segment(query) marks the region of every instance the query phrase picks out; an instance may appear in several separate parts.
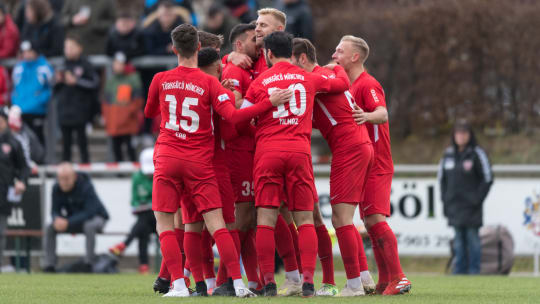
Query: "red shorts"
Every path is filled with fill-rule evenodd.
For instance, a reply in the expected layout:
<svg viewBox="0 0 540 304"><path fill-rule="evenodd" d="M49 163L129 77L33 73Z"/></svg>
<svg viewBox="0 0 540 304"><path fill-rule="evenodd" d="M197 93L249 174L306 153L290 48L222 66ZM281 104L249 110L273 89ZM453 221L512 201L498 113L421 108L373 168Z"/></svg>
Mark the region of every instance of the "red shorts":
<svg viewBox="0 0 540 304"><path fill-rule="evenodd" d="M253 166L254 152L250 151L236 150L227 150L227 163L230 173L230 181L232 185L232 188L237 198L236 203L248 202L254 202Z"/></svg>
<svg viewBox="0 0 540 304"><path fill-rule="evenodd" d="M373 174L369 173L367 179L365 193L363 202L360 205L360 216L363 218L369 215L378 214L382 214L386 216L390 216L390 199L392 180L393 174Z"/></svg>
<svg viewBox="0 0 540 304"><path fill-rule="evenodd" d="M221 203L219 191L213 167L202 163L195 163L191 161L164 156L159 156L154 159L155 167L155 171L153 179L152 206L152 210L162 212L173 213L177 211L180 206L183 196L188 193L192 196L186 206L194 212L203 213L211 209L221 208Z"/></svg>
<svg viewBox="0 0 540 304"><path fill-rule="evenodd" d="M264 152L255 156L254 165L255 193L255 207L274 207L278 208L281 204L282 193L286 192L287 204L290 211L313 211L315 192L313 170L311 162L311 156L305 153L285 152Z"/></svg>
<svg viewBox="0 0 540 304"><path fill-rule="evenodd" d="M333 151L330 178L330 196L331 204L348 203L359 204L363 199L368 173L372 165L374 154L372 144L364 144L352 148L335 151Z"/></svg>
<svg viewBox="0 0 540 304"><path fill-rule="evenodd" d="M228 168L222 165L214 166L216 179L218 184L221 205L217 208L222 208L223 216L225 223L235 223L235 209L234 205L236 198L232 189ZM190 201L192 197L188 194L182 197L182 213L183 223L186 224L204 221L202 214L205 212L199 212Z"/></svg>

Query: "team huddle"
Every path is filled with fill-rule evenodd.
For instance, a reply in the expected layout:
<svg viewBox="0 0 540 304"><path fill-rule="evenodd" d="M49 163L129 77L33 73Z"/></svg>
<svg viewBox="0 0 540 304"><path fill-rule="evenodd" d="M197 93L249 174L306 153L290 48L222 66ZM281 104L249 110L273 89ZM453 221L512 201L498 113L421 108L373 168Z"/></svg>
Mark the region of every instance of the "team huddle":
<svg viewBox="0 0 540 304"><path fill-rule="evenodd" d="M253 297L258 296L360 296L373 293L388 295L403 294L410 290L411 284L401 269L395 236L385 219L390 215L390 193L393 170L384 93L379 83L365 71L363 65L369 54L369 47L363 39L344 35L332 57L335 63L322 67L317 64L315 48L309 40L292 36L284 32L287 17L277 9L258 10L256 23L236 25L229 37L234 51L222 59L217 48L201 46L203 33L187 23L179 26L171 32L173 48L178 58L178 67L155 75L150 86L145 113L147 117L161 116L160 132L154 150L155 173L153 182L152 205L156 218L163 260L154 288L168 297L213 296ZM332 218L347 277L346 286L339 291L335 283L331 240L320 214L311 158L311 128L318 128L332 151L330 182ZM352 221L357 205L369 235L379 274L376 285L369 272L361 236ZM276 249L284 264L286 281L278 288L274 276ZM315 290L314 277L317 255L321 263L323 275L321 288ZM220 258L217 279L214 270L213 243L217 246ZM247 277L247 287L242 280L240 257ZM196 285L191 286L190 275Z"/></svg>

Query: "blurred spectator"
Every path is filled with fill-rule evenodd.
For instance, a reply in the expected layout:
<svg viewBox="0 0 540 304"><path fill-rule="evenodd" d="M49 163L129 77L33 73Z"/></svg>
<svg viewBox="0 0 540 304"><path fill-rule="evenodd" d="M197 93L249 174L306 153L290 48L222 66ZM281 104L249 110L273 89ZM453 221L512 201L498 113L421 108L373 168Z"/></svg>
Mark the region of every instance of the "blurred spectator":
<svg viewBox="0 0 540 304"><path fill-rule="evenodd" d="M117 52L121 52L125 54L128 60L130 60L134 57L139 56L144 54L144 38L141 31L137 26L137 20L134 13L127 11L125 12L119 12L113 28L109 32L107 41L106 52L107 56L114 56Z"/></svg>
<svg viewBox="0 0 540 304"><path fill-rule="evenodd" d="M236 18L242 23L249 23L257 18L255 11L249 6L247 0L224 0L223 2L225 6L229 9L232 15Z"/></svg>
<svg viewBox="0 0 540 304"><path fill-rule="evenodd" d="M136 237L138 238L139 260L139 272L144 274L148 273L149 269L148 262L149 264L148 250L149 238L151 234L156 232L156 220L152 208L152 188L154 168L153 159L154 148L147 148L141 152L140 159L140 170L132 176L132 194L131 205L133 214L137 217L136 223L132 227L130 232L125 241L118 244L109 249L111 253L120 256Z"/></svg>
<svg viewBox="0 0 540 304"><path fill-rule="evenodd" d="M287 18L286 31L292 34L296 37L300 37L308 39L313 41L313 26L312 15L310 7L308 3L304 0L282 0L280 4L277 8L286 14Z"/></svg>
<svg viewBox="0 0 540 304"><path fill-rule="evenodd" d="M203 29L205 31L217 35L221 35L224 37L229 37L231 31L234 26L240 22L231 15L229 11L223 6L215 2L210 8L207 15ZM220 52L222 55L227 54L232 50L230 42L226 39L221 47L221 51Z"/></svg>
<svg viewBox="0 0 540 304"><path fill-rule="evenodd" d="M62 13L62 22L66 29L66 34L75 34L83 39L82 45L86 55L104 54L105 50L107 35L114 21L114 2L109 0L68 0L64 5Z"/></svg>
<svg viewBox="0 0 540 304"><path fill-rule="evenodd" d="M7 14L4 4L0 2L0 59L13 57L16 55L19 45L19 31L17 27L9 14Z"/></svg>
<svg viewBox="0 0 540 304"><path fill-rule="evenodd" d="M449 225L455 228L454 249L455 257L454 274L476 274L480 273L481 251L481 244L478 232L483 223L483 203L493 182L493 176L490 163L484 150L477 145L474 133L470 125L465 122L458 122L454 127L451 146L447 148L441 161L439 175L442 199L444 206L444 213L448 220Z"/></svg>
<svg viewBox="0 0 540 304"><path fill-rule="evenodd" d="M92 264L95 260L95 242L96 234L102 232L107 220L109 219L108 213L96 193L89 176L87 174L75 172L70 163L63 163L58 166L57 175L57 181L53 187L52 194L52 208L51 213L53 222L46 227L44 241L45 256L44 267L44 272L55 272L57 259L56 252L56 237L58 233L84 233L86 238L86 255L84 260L86 265L87 272L91 272L92 268Z"/></svg>
<svg viewBox="0 0 540 304"><path fill-rule="evenodd" d="M194 11L192 4L192 0L145 0L145 4L144 13L145 16L149 16L155 13L162 1L166 1L171 2L175 7L175 9L179 9L185 17L184 19L186 23L194 24L194 26L198 26L197 16Z"/></svg>
<svg viewBox="0 0 540 304"><path fill-rule="evenodd" d="M72 161L71 149L73 132L77 132L77 140L82 163L89 163L89 157L85 127L91 118L93 105L95 97L94 93L99 84L99 78L92 65L86 58L82 56L83 48L79 38L76 36L68 35L65 41L64 48L65 60L64 65L58 68L55 74L56 85L55 90L57 101L58 121L62 131L63 147L63 153L62 160L67 161Z"/></svg>
<svg viewBox="0 0 540 304"><path fill-rule="evenodd" d="M156 18L144 29L144 36L146 53L150 55L162 55L173 54L170 33L176 26L186 22L186 19L175 13L175 4L171 1L161 1L158 6ZM150 21L146 20L145 24Z"/></svg>
<svg viewBox="0 0 540 304"><path fill-rule="evenodd" d="M219 53L221 49L224 39L222 35L218 35L210 33L203 31L198 31L199 37L199 41L201 44L201 49L203 48L210 47L216 49Z"/></svg>
<svg viewBox="0 0 540 304"><path fill-rule="evenodd" d="M21 42L22 60L15 65L12 73L13 85L13 91L11 97L11 102L21 108L23 121L31 128L38 137L42 145L45 143L43 129L45 122L48 106L52 93L53 69L44 56L37 53L32 44L28 41Z"/></svg>
<svg viewBox="0 0 540 304"><path fill-rule="evenodd" d="M141 109L143 101L141 80L139 75L131 65L126 63L126 56L122 53L117 53L114 58L113 63L113 74L107 81L105 88L105 97L102 106L102 111L105 122L107 134L112 137L112 142L115 162L119 162L124 160L122 149L124 145L127 149L127 153L130 161L136 161L135 150L132 144L132 136L138 133L143 117Z"/></svg>
<svg viewBox="0 0 540 304"><path fill-rule="evenodd" d="M0 107L8 104L10 99L11 85L10 77L7 71L7 69L0 65Z"/></svg>
<svg viewBox="0 0 540 304"><path fill-rule="evenodd" d="M19 29L23 29L27 22L25 15L25 8L28 0L21 0L23 1L14 0L18 2L13 8L14 21ZM52 8L54 16L60 19L61 14L64 3L64 0L47 0Z"/></svg>
<svg viewBox="0 0 540 304"><path fill-rule="evenodd" d="M4 232L7 227L7 219L11 212L11 206L10 199L15 195L21 195L26 189L26 182L28 175L28 171L21 146L11 133L8 126L7 114L6 107L0 108L0 145L3 149L0 149L0 270L3 259L3 250L5 247L5 239Z"/></svg>
<svg viewBox="0 0 540 304"><path fill-rule="evenodd" d="M18 140L21 145L27 165L31 170L32 174L37 174L37 164L42 164L45 157L45 151L43 146L40 142L36 135L23 121L21 117L21 109L16 105L9 108L8 121L9 126L14 137Z"/></svg>
<svg viewBox="0 0 540 304"><path fill-rule="evenodd" d="M56 17L48 0L28 0L25 6L25 16L26 22L22 30L21 36L21 40L27 40L31 42L33 49L47 57L57 56L61 56L63 52L64 29L58 18Z"/></svg>

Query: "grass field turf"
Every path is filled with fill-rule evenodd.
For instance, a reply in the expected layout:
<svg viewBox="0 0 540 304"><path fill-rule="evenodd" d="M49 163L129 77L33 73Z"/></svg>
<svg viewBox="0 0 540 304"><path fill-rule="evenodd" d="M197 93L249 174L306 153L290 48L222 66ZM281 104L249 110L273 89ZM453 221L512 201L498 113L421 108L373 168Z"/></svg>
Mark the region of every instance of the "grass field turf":
<svg viewBox="0 0 540 304"><path fill-rule="evenodd" d="M21 303L53 303L64 304L91 303L95 304L108 303L122 304L126 303L170 303L174 302L191 303L301 303L376 303L540 303L540 278L524 277L478 276L471 277L435 275L413 275L409 277L413 285L412 293L407 295L390 297L374 296L368 296L360 298L316 298L305 299L296 297L286 298L258 298L252 299L220 298L183 298L165 299L152 292L152 284L155 276L144 276L132 274L104 275L55 275L35 274L29 275L19 274L0 274L0 304ZM345 277L340 275L336 277L339 288L345 284ZM316 282L320 282L320 277L316 277Z"/></svg>

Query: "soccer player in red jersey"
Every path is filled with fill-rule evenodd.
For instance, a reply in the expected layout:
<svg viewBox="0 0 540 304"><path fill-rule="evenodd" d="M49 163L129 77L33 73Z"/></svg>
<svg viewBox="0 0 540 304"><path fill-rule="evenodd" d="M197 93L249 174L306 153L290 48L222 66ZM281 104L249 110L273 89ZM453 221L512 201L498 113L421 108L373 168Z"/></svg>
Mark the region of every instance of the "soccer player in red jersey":
<svg viewBox="0 0 540 304"><path fill-rule="evenodd" d="M351 92L355 99L357 104L354 116L357 123L366 125L371 140L373 144L375 158L374 163L368 174L364 199L360 211L370 237L379 272L379 279L376 289L377 293L388 295L407 293L411 288L411 282L405 277L400 264L396 237L386 221L386 217L390 216L390 202L391 184L393 172L393 164L391 155L388 119L384 92L380 84L370 75L365 71L364 64L369 54L369 46L363 39L349 35L342 38L332 57L337 63L345 68L351 80Z"/></svg>
<svg viewBox="0 0 540 304"><path fill-rule="evenodd" d="M358 248L357 237L357 230L353 223L353 218L356 207L363 199L364 189L368 172L373 160L373 148L366 129L364 125L358 125L354 122L352 114L354 99L349 91L336 94L318 94L315 99L313 118L314 126L318 128L328 143L332 153L332 157L330 181L330 196L332 208L332 220L338 240L347 276L347 285L341 292L340 296L350 296L365 295L364 289L369 286L363 286L359 256L359 252L363 252L363 248ZM309 72L318 73L330 78L335 78L335 73L318 65L316 59L316 50L309 40L301 38L295 38L293 42L293 63ZM367 291L373 291L375 286L371 278L370 285ZM364 253L363 258L365 265L364 271L367 271L367 261Z"/></svg>
<svg viewBox="0 0 540 304"><path fill-rule="evenodd" d="M288 206L298 227L299 235L299 248L302 259L303 276L302 295L308 297L314 295L313 276L315 268L317 252L317 237L313 223L314 192L313 169L311 165L311 119L315 94L319 92L342 92L348 88L348 78L340 66L335 67L338 78L332 79L307 72L291 64L292 46L292 35L282 32L275 32L264 38L265 53L270 69L260 75L251 85L245 97L245 102L258 104L261 100L265 100L274 90L287 88L295 92L287 104L281 105L274 110L265 112L258 117L256 128L256 149L254 166L255 194L255 201L257 209L257 224L256 243L258 260L265 283L264 291L267 296L275 296L277 292L274 276L274 254L275 248L274 229L277 219L282 193L286 193Z"/></svg>
<svg viewBox="0 0 540 304"><path fill-rule="evenodd" d="M239 297L255 296L245 286L241 280L240 267L233 241L224 223L219 192L212 163L214 145L213 141L211 113L214 109L224 118L234 123L249 119L283 101L273 96L263 101L261 106L257 105L238 111L229 101L230 97L218 80L201 72L197 67L197 53L200 47L196 28L186 23L175 28L171 34L174 50L177 55L179 66L172 70L156 74L150 86L145 115L150 118L162 113L163 119L161 123L159 136L155 146L154 160L155 166L152 201L157 223L157 230L160 236L162 253L172 281L172 289L164 296L171 297L188 297L189 292L185 284L182 268L182 258L174 230L174 216L183 193L188 190L196 212L202 214L208 230L213 236L230 275L234 280L235 293ZM187 223L183 241L191 237L200 238L203 222ZM186 248L187 260L198 259L200 245L195 251L195 255ZM193 217L189 210L185 210L184 218Z"/></svg>

